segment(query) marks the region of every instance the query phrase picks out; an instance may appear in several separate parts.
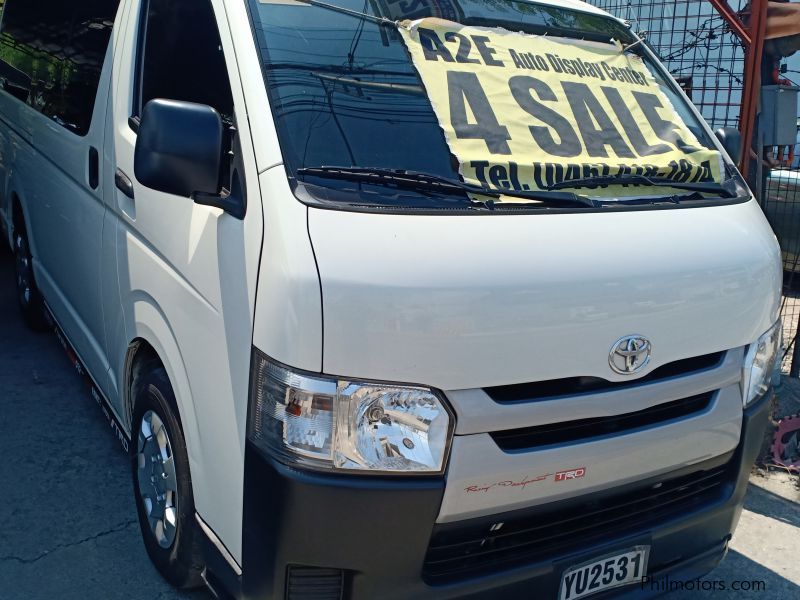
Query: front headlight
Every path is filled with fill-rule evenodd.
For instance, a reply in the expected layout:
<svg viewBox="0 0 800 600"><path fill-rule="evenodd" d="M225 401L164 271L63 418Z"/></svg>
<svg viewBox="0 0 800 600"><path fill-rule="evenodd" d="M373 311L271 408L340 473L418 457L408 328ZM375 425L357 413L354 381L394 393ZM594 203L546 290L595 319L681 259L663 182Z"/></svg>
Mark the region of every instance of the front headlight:
<svg viewBox="0 0 800 600"><path fill-rule="evenodd" d="M441 473L444 469L454 422L445 403L429 388L342 380L298 373L271 361L258 350L254 350L251 379L252 383L248 429L248 437L260 449L286 463L312 468L343 471L361 471L393 473Z"/></svg>
<svg viewBox="0 0 800 600"><path fill-rule="evenodd" d="M767 392L770 386L775 365L781 346L781 322L780 320L756 341L747 348L743 369L743 402L746 407Z"/></svg>

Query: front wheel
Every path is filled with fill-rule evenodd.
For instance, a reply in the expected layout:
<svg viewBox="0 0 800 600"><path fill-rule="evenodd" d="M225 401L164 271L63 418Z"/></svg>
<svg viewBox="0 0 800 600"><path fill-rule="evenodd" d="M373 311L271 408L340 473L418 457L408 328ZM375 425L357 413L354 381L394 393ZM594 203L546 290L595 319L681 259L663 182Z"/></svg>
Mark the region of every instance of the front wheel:
<svg viewBox="0 0 800 600"><path fill-rule="evenodd" d="M131 467L140 527L146 549L150 559L165 579L178 588L192 588L202 584L202 566L199 529L195 520L195 512L187 451L173 392L165 371L161 365L143 369L135 376L132 389L134 402L132 455Z"/></svg>
<svg viewBox="0 0 800 600"><path fill-rule="evenodd" d="M14 249L16 284L18 302L24 319L29 328L36 331L46 331L50 326L47 317L44 302L35 281L33 269L33 261L26 232L20 228L14 235Z"/></svg>

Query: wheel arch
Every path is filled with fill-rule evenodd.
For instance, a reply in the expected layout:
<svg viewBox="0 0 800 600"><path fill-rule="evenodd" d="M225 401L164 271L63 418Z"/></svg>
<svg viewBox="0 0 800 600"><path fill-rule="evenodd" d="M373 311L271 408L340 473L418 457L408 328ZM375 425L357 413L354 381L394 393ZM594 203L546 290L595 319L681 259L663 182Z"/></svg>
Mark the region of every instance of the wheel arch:
<svg viewBox="0 0 800 600"><path fill-rule="evenodd" d="M20 193L18 186L11 186L9 192L9 209L10 213L7 218L8 223L10 227L8 233L10 243L13 248L13 237L15 232L19 229L24 229L27 236L31 251L36 256L36 240L31 228L31 222L28 216L24 193Z"/></svg>
<svg viewBox="0 0 800 600"><path fill-rule="evenodd" d="M19 195L16 191L12 191L10 197L10 212L9 221L12 227L11 232L12 235L18 228L26 228L27 221L25 215L21 199Z"/></svg>
<svg viewBox="0 0 800 600"><path fill-rule="evenodd" d="M127 346L121 371L122 379L120 389L123 405L132 436L134 427L132 420L134 407L133 384L137 371L150 363L156 363L164 368L174 393L178 413L176 416L182 427L192 472L196 472L195 465L199 457L195 450L199 448L199 432L191 394L191 388L183 360L177 342L162 312L149 302L139 300L133 304L133 313L136 317L133 334Z"/></svg>

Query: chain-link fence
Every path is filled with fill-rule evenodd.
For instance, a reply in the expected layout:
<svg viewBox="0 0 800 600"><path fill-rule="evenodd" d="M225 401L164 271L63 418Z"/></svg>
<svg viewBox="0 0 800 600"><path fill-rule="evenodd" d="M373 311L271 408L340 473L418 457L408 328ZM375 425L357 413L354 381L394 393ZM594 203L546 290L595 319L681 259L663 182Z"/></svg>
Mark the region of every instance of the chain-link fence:
<svg viewBox="0 0 800 600"><path fill-rule="evenodd" d="M798 348L798 318L800 314L800 164L795 159L771 170L765 184L762 206L781 244L784 264L784 294L782 308L784 323L784 338L787 349L784 359L783 370L791 370L795 377L800 369L800 348ZM776 160L774 152L768 159ZM795 144L791 149L793 154L796 148Z"/></svg>
<svg viewBox="0 0 800 600"><path fill-rule="evenodd" d="M744 48L742 43L729 29L725 21L710 2L691 0L659 0L623 2L618 0L593 0L592 4L630 22L634 31L643 34L681 86L713 127L737 127L744 81Z"/></svg>
<svg viewBox="0 0 800 600"><path fill-rule="evenodd" d="M645 37L712 127L738 127L745 73L745 47L710 1L690 0L589 0L592 4L630 22L633 29ZM784 295L781 310L784 323L784 342L786 349L783 364L784 371L792 370L795 375L800 368L800 351L797 347L798 321L800 317L800 154L795 155L795 145L764 149L762 168L760 203L781 244L784 262ZM790 84L791 74L773 70L767 58L761 82ZM748 2L731 0L728 5L747 19Z"/></svg>

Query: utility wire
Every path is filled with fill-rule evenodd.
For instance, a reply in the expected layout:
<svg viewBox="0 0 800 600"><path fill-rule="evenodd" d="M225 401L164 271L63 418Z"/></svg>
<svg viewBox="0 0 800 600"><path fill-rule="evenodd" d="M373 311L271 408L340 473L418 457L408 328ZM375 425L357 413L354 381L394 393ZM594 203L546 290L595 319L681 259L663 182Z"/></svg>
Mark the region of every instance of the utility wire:
<svg viewBox="0 0 800 600"><path fill-rule="evenodd" d="M296 0L294 1L318 7L361 19L365 19L376 23L383 26L400 27L399 22L394 20L369 14L364 12L349 9L317 0Z"/></svg>

